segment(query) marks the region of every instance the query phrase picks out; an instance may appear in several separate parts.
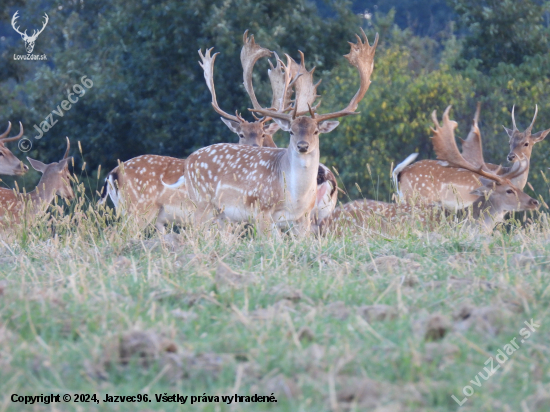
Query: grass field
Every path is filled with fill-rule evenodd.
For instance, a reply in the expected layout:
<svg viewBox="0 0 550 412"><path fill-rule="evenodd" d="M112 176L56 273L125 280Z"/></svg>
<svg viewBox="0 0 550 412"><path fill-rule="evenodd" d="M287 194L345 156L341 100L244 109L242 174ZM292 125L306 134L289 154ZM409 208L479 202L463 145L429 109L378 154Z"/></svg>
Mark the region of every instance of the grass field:
<svg viewBox="0 0 550 412"><path fill-rule="evenodd" d="M550 411L549 341L550 263L550 229L545 216L533 215L531 224L509 224L489 235L451 224L426 233L409 224L398 227L392 235L380 235L361 228L340 236L268 239L213 228L140 236L124 218L108 225L109 216L80 205L69 216L61 216L61 207L53 208L53 225L41 220L30 230L20 227L0 237L0 411L144 410L165 411L195 410L214 411L452 411ZM12 402L11 395L51 394L96 394L99 403L26 404ZM221 395L274 396L278 403L222 402ZM106 395L148 395L149 403L105 403ZM485 382L487 361L500 351L511 355ZM154 395L187 395L186 404L157 402ZM527 339L524 321L538 324ZM202 402L203 396L220 396L220 402ZM201 400L190 405L192 395Z"/></svg>

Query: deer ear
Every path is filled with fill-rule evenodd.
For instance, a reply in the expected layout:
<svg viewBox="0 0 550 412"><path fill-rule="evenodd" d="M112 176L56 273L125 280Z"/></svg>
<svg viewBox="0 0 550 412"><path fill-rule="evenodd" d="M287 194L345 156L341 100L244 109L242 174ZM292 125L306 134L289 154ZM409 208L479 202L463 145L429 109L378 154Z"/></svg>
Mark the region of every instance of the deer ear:
<svg viewBox="0 0 550 412"><path fill-rule="evenodd" d="M264 127L264 132L269 135L272 135L276 133L280 128L280 126L276 123L272 123Z"/></svg>
<svg viewBox="0 0 550 412"><path fill-rule="evenodd" d="M60 161L59 160L57 167L60 172L64 170L67 166L68 168L69 160L70 162L73 158L71 157L69 157L64 159Z"/></svg>
<svg viewBox="0 0 550 412"><path fill-rule="evenodd" d="M334 130L339 124L339 122L337 121L326 121L321 123L320 123L318 127L319 127L319 133L323 134L328 133Z"/></svg>
<svg viewBox="0 0 550 412"><path fill-rule="evenodd" d="M288 132L291 130L290 125L291 124L289 121L281 119L273 118L273 119L279 126L281 130Z"/></svg>
<svg viewBox="0 0 550 412"><path fill-rule="evenodd" d="M470 194L478 196L485 196L486 194L489 190L489 188L485 186L482 186L470 192Z"/></svg>
<svg viewBox="0 0 550 412"><path fill-rule="evenodd" d="M37 160L35 160L29 157L27 157L27 159L31 165L35 170L39 172L44 173L48 165L45 164Z"/></svg>
<svg viewBox="0 0 550 412"><path fill-rule="evenodd" d="M231 131L237 134L241 133L240 132L240 124L237 122L232 121L224 118L222 117L221 119L227 126Z"/></svg>
<svg viewBox="0 0 550 412"><path fill-rule="evenodd" d="M531 135L531 139L532 138L534 142L539 142L545 139L548 134L550 133L550 129L546 129L548 130L541 131Z"/></svg>
<svg viewBox="0 0 550 412"><path fill-rule="evenodd" d="M513 134L513 130L509 129L504 126L503 127L504 129L508 135L510 139L512 138Z"/></svg>

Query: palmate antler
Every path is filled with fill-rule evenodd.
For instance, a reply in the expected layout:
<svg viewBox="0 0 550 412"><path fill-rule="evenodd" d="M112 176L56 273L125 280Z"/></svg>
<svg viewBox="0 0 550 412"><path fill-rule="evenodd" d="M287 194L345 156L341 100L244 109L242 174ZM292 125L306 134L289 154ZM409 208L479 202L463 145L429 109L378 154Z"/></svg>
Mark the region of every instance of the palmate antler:
<svg viewBox="0 0 550 412"><path fill-rule="evenodd" d="M345 56L352 66L357 67L360 77L360 88L345 109L337 112L320 115L315 113L309 102L312 96L316 95L316 88L318 84L313 86L312 80L303 83L312 86L302 87L303 91L297 92L298 96L298 102L296 103L292 114L283 113L286 108L268 109L249 109L252 111L268 116L287 121L291 121L299 114L300 94L305 97L306 106L311 115L317 122L321 122L325 120L356 114L355 110L367 91L370 84L370 79L373 69L375 52L378 41L378 34L376 34L375 40L372 46L370 46L367 36L361 28L364 39L364 43L360 36L356 36L359 42L355 43L350 43L351 47L350 53ZM313 70L307 73L312 74Z"/></svg>
<svg viewBox="0 0 550 412"><path fill-rule="evenodd" d="M475 162L480 164L475 164L465 159L457 147L454 132L458 125L456 122L449 119L449 112L452 106L448 106L443 115L443 121L442 125L439 124L435 109L432 113L432 119L436 128L432 128L433 133L432 142L438 159L444 161L447 166L461 168L471 171L481 176L494 181L499 184L510 183L509 180L523 173L529 165L528 159L526 165L504 175L498 175L487 170L488 169L483 158L482 152L479 151L473 155ZM479 113L479 108L478 108L470 134L474 133L478 136L471 139L470 142L479 142L470 146L472 150L477 146L481 148L481 138L477 124Z"/></svg>
<svg viewBox="0 0 550 412"><path fill-rule="evenodd" d="M214 55L211 55L212 48L206 50L205 54L203 56L201 48L198 52L201 59L200 65L203 69L205 81L211 93L212 99L212 105L215 111L222 116L229 120L240 122L239 117L231 115L222 110L219 106L217 102L214 84L213 73L214 63L216 58L219 53L215 53Z"/></svg>
<svg viewBox="0 0 550 412"><path fill-rule="evenodd" d="M483 154L482 141L480 131L478 124L480 112L480 103L478 103L470 131L466 139L465 140L461 139L462 145L462 156L475 166L479 168L485 164Z"/></svg>
<svg viewBox="0 0 550 412"><path fill-rule="evenodd" d="M243 47L241 51L240 57L243 69L243 82L246 90L252 102L254 108L257 109L261 108L261 107L256 98L252 83L252 75L254 66L259 59L263 57L269 57L273 54L271 51L257 44L254 39L254 35L248 36L248 30L246 30L243 36Z"/></svg>
<svg viewBox="0 0 550 412"><path fill-rule="evenodd" d="M315 84L313 82L313 74L315 70L315 66L308 72L305 66L305 58L303 52L299 51L301 62L299 65L290 56L286 55L289 62L289 66L290 72L295 79L294 90L295 88L294 113L295 117L308 113L310 106L314 111L318 108L314 104L315 100L319 97L317 94L317 89L320 84L322 79Z"/></svg>
<svg viewBox="0 0 550 412"><path fill-rule="evenodd" d="M269 59L270 68L268 71L268 76L269 76L272 89L272 101L271 108L273 108L277 111L283 112L289 108L289 106L292 94L292 87L301 75L297 72L294 76L290 68L291 64L291 60L287 54L287 62L286 66L279 58L276 52L274 52L277 64L275 68Z"/></svg>

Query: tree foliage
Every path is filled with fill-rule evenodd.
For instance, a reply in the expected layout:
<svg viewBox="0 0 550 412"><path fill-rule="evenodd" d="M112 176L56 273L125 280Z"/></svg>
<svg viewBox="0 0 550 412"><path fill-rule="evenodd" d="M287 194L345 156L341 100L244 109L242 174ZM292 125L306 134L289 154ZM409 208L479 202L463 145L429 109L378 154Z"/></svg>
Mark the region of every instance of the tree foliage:
<svg viewBox="0 0 550 412"><path fill-rule="evenodd" d="M23 121L29 138L35 135L32 125L39 123L67 97L67 91L85 75L95 83L41 140L35 140L30 155L46 162L57 160L63 151L65 135L81 142L84 159L76 160L79 167L85 160L91 175L101 163L103 174L121 160L147 153L184 157L199 147L218 142L237 141L211 108L209 95L198 60L197 50L212 47L221 54L216 61L215 80L219 105L227 111L238 110L248 117L249 98L244 91L239 56L243 32L248 28L264 47L297 57L297 50L305 51L307 67L317 66L316 77L324 79L319 90L323 96L321 112L342 109L357 90L357 75L342 57L361 24L373 40L375 31L381 33L370 90L358 109L362 114L345 118L333 133L321 137L321 161L337 169L350 197L391 198L390 169L415 150L424 158L434 158L430 138L431 112L453 104L452 117L459 122L458 136L466 136L477 101L482 103L481 125L486 161L504 164L509 144L501 125L510 125L510 109L515 103L518 125L528 125L536 104L540 105L536 130L550 127L546 120L550 114L549 52L546 2L448 0L456 14L448 13L460 23L459 30L435 8L430 11L442 23L437 30L422 31L427 22L411 11L410 27L403 28L403 13L411 7L407 2L385 1L369 19L357 15L351 3L339 2L310 2L306 0L224 0L179 2L175 0L125 2L121 0L57 3L45 11L40 0L29 0L16 6L37 20L47 10L51 21L37 43L40 52L48 54L48 62L27 62L10 60L12 53L21 53L22 43L14 31L2 46L0 101L0 120ZM541 173L549 154L548 142L542 142L534 149L530 181L538 192L546 186ZM259 61L253 82L260 102L270 102L270 90L266 75L267 63ZM418 8L441 5L439 0L417 0ZM15 1L0 9L8 20L15 10ZM274 138L281 147L288 144L288 134L280 132ZM388 4L396 7L385 13L381 12Z"/></svg>

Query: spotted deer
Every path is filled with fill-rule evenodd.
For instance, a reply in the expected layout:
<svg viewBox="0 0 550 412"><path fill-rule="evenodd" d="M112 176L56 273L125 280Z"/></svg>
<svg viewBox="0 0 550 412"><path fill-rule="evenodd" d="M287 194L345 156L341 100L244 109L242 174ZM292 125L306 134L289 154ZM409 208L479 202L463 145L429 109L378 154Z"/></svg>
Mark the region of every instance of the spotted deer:
<svg viewBox="0 0 550 412"><path fill-rule="evenodd" d="M186 187L191 200L196 206L194 217L197 224L222 212L228 220L236 222L254 221L260 233L270 228L277 235L277 225L291 225L293 232L303 234L309 232L311 223L310 215L315 203L317 192L317 178L319 166L319 135L334 130L340 123L330 120L353 114L369 87L378 35L371 47L363 31L365 42L357 35L358 43L351 43L351 52L344 57L358 70L360 77L360 88L345 109L338 112L319 114L312 107L316 97L313 89L295 83L295 98L293 107L285 107L282 103L271 108L251 109L259 114L273 118L283 130L291 134L288 148L260 148L248 146L227 144L217 144L198 150L188 157L185 171L176 184L167 186L173 188ZM277 91L277 96L286 96L292 79L289 67L280 61L285 77Z"/></svg>
<svg viewBox="0 0 550 412"><path fill-rule="evenodd" d="M528 195L512 183L512 179L516 178L522 174L528 166L528 160L524 159L518 163L522 166L503 175L499 175L490 170L479 153L474 154L475 164L465 158L456 145L454 133L457 123L449 119L450 105L444 112L442 126L438 122L435 111L431 114L435 127L432 131L434 147L439 158L444 162L442 168L447 169L461 168L471 172L476 175L479 182L470 194L476 198L471 205L472 219L487 231L491 231L497 223L502 222L508 212L517 211L534 210L538 208L539 202ZM381 228L385 230L398 220L407 220L412 216L417 219L422 226L427 227L438 223L445 218L445 213L436 205L422 205L418 207L405 203L389 203L371 200L358 200L335 209L332 215L321 223L321 232L325 234L331 232L341 232L343 227L365 227L365 223L371 223L373 217L378 216L382 217Z"/></svg>
<svg viewBox="0 0 550 412"><path fill-rule="evenodd" d="M185 188L181 187L176 190L168 189L161 184L161 180L167 183L174 183L182 173L186 164L186 160L164 156L142 155L122 163L110 172L106 179L101 195L100 204L105 203L108 194L117 209L124 213L128 210L138 218L139 226L143 228L156 218L155 227L160 231L164 231L164 224L176 222L180 223L185 221L188 215L189 205ZM229 115L220 108L217 102L213 77L214 62L218 53L211 55L211 48L203 54L199 51L205 79L212 96L212 106L229 128L239 134L239 144L257 147L276 147L271 135L280 129L276 122L266 127L265 123L271 118L264 117L253 122L247 122L237 112L235 116ZM241 59L245 87L254 107L259 107L252 85L252 70L257 60L271 52L255 43L253 36L247 37L248 30L243 37L243 47L241 51ZM336 202L336 179L329 169L320 165L318 176L320 190L317 203L320 217L323 218L334 209ZM284 76L281 65L278 61L275 67L269 61L271 68L268 72L273 91L272 105L288 105L290 98L289 93L283 98L280 94L280 85Z"/></svg>
<svg viewBox="0 0 550 412"><path fill-rule="evenodd" d="M4 144L18 140L22 137L24 132L23 126L20 122L20 131L18 135L13 137L7 137L11 130L11 122L8 122L8 127L6 131L0 135L0 174L12 176L17 176L24 175L28 170L28 166L24 165Z"/></svg>
<svg viewBox="0 0 550 412"><path fill-rule="evenodd" d="M155 228L164 233L164 224L185 222L189 213L189 204L186 190L183 186L175 190L166 188L161 182L174 183L186 168L186 159L154 155L142 155L120 164L110 172L106 178L99 203L104 204L108 195L117 209L124 214L128 212L138 219L138 224L142 229L155 219ZM207 49L203 56L201 49L198 53L201 59L199 63L203 69L205 81L211 93L213 109L222 116L221 120L234 132L239 135L239 144L257 147L276 147L271 136L280 128L276 123L268 124L270 117L264 117L253 122L248 122L237 113L233 116L222 110L217 103L214 81L214 62L218 53L211 55L212 49ZM261 58L271 55L270 51L256 44L253 36L248 37L248 30L243 37L243 47L241 51L241 59L245 87L254 107L260 107L258 103L252 87L252 74L255 63ZM279 65L270 75L271 81L277 81L282 74Z"/></svg>
<svg viewBox="0 0 550 412"><path fill-rule="evenodd" d="M58 162L54 162L49 164L45 164L37 160L27 157L28 161L34 169L42 174L41 178L34 190L28 193L19 193L15 190L0 188L0 225L20 222L22 217L28 218L35 215L52 202L56 195L69 200L73 200L75 196L70 183L69 161L73 158L68 156L70 148L70 142L67 137L67 148L63 158Z"/></svg>
<svg viewBox="0 0 550 412"><path fill-rule="evenodd" d="M99 203L104 204L109 196L118 211L123 214L128 212L138 219L138 224L142 229L154 220L156 229L164 233L164 225L171 223L184 223L187 219L190 205L185 187L175 190L164 187L161 182L174 183L186 168L186 159L153 155L142 155L121 163L107 175ZM273 141L272 135L279 129L278 123L267 124L269 117L264 117L253 122L248 122L236 112L234 117L222 110L218 105L214 83L214 62L218 53L211 55L212 48L203 53L199 49L200 65L204 72L204 78L212 96L212 106L216 112L222 116L221 120L234 132L239 135L239 144L257 147L277 147ZM254 107L259 107L252 85L252 74L254 66L260 58L271 55L270 51L256 44L253 36L248 37L248 30L243 37L243 47L241 51L244 85ZM270 77L276 81L279 73L270 73Z"/></svg>
<svg viewBox="0 0 550 412"><path fill-rule="evenodd" d="M470 192L479 186L476 174L466 170L449 170L438 160L423 160L410 165L414 159L409 157L394 169L394 181L401 197L409 200L416 196L425 203L440 203L448 209L458 209L470 206L478 198ZM505 177L512 173L514 177L510 181L522 191L527 182L529 171L529 166L532 149L535 143L542 141L550 131L550 129L533 134L531 132L537 113L537 108L530 126L523 132L519 132L516 126L513 107L512 112L513 129L505 129L510 138L510 153L507 160L515 163L510 167L504 167L484 162L484 169ZM466 140L462 140L462 153L465 159L475 165L480 166L479 158L482 154L481 136L478 125L479 113L479 104L471 130ZM522 170L519 174L514 172ZM524 166L526 160L527 167Z"/></svg>

